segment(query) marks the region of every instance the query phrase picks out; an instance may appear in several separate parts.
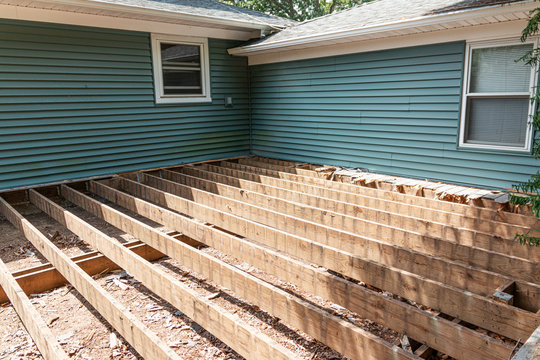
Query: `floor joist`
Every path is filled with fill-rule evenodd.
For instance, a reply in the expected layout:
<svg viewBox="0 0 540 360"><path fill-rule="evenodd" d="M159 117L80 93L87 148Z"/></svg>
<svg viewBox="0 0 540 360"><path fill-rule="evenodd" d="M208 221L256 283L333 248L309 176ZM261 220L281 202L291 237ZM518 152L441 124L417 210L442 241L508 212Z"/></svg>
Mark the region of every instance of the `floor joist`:
<svg viewBox="0 0 540 360"><path fill-rule="evenodd" d="M489 337L423 311L412 306L385 296L296 260L286 255L219 230L130 195L98 183L91 185L91 190L97 194L156 222L183 232L188 236L253 265L270 274L293 283L316 295L329 299L358 313L400 331L406 332L410 336L458 359L464 359L473 354L478 359L507 359L511 348ZM108 210L100 213L109 221ZM126 219L118 224L130 227ZM95 205L103 209L104 205L99 203ZM75 202L81 206L81 201Z"/></svg>
<svg viewBox="0 0 540 360"><path fill-rule="evenodd" d="M108 222L114 226L127 232L151 246L175 259L204 277L208 278L238 294L249 302L257 305L271 314L281 319L286 323L302 331L326 344L349 358L379 359L394 356L401 359L413 358L410 354L400 349L394 348L374 335L353 325L255 277L187 245L148 226L63 184L61 188L61 193L64 198ZM189 229L200 225L196 221L186 218L185 226L175 228L189 236L195 233ZM204 239L195 237L199 241Z"/></svg>
<svg viewBox="0 0 540 360"><path fill-rule="evenodd" d="M496 302L483 296L478 295L404 271L377 263L370 260L269 227L210 207L201 205L172 194L122 178L116 178L105 182L119 190L125 190L138 197L206 221L232 232L266 244L282 251L357 279L433 308L442 310L446 313L495 332L517 340L527 336L540 324L540 317L533 313L514 307ZM90 190L94 193L100 184L91 181Z"/></svg>
<svg viewBox="0 0 540 360"><path fill-rule="evenodd" d="M69 358L60 345L54 335L36 309L35 309L30 300L18 284L3 261L0 259L0 287L4 290L22 322L33 340L44 359L49 360L68 360Z"/></svg>
<svg viewBox="0 0 540 360"><path fill-rule="evenodd" d="M429 234L465 245L476 246L484 249L528 259L530 253L526 248L507 238L495 235L497 232L512 237L518 229L494 221L481 221L483 227L488 228L490 232L477 231L479 219L468 218L457 214L434 210L390 200L384 200L331 190L238 170L207 164L198 167L186 166L170 169L193 174L194 171L203 172L209 177L218 175L219 179L228 181L230 185L246 188L269 195L309 205L352 216L370 219L375 219L379 222L409 230L415 230L423 234Z"/></svg>
<svg viewBox="0 0 540 360"><path fill-rule="evenodd" d="M298 170L281 166L279 170L269 169L265 163L255 162L247 160L238 159L239 163L233 163L229 161L224 161L220 162L221 165L241 170L246 170L265 175L277 177L297 182L331 188L331 189L390 200L394 200L409 204L413 204L427 208L441 210L480 219L489 220L500 221L518 226L533 227L538 224L538 220L533 217L507 212L444 201L390 191L372 188L328 180L317 177L317 172L308 170L303 171L303 175L293 174ZM246 163L251 165L244 165Z"/></svg>
<svg viewBox="0 0 540 360"><path fill-rule="evenodd" d="M325 226L297 217L289 216L282 213L225 197L157 177L141 172L138 177L141 182L169 193L193 200L200 204L210 206L277 229L362 257L367 258L387 266L392 266L453 286L485 296L492 294L494 289L511 279L496 273L475 268L442 258L417 252L404 247L394 245L375 239L362 237L352 233ZM521 282L520 287L528 290L533 293L540 293L540 286L534 284ZM540 304L534 302L540 299L531 296L531 308L540 308Z"/></svg>
<svg viewBox="0 0 540 360"><path fill-rule="evenodd" d="M523 227L509 226L501 222L488 220L482 221L476 218L468 217L455 213L425 208L417 205L373 197L368 197L355 193L339 191L328 187L323 187L291 181L254 172L250 172L247 166L232 163L222 162L223 166L205 165L201 168L214 172L249 180L314 196L374 209L378 209L390 212L394 214L404 214L410 217L426 220L428 222L441 222L449 225L468 228L471 232L456 234L450 227L444 234L444 238L455 241L462 241L464 245L472 245L506 254L536 261L540 261L540 255L536 254L531 255L529 249L507 238L509 236L513 237L516 231L523 230ZM506 234L506 238L494 236L488 233L498 230Z"/></svg>
<svg viewBox="0 0 540 360"><path fill-rule="evenodd" d="M128 341L139 354L148 359L169 359L178 360L182 359L167 344L151 331L123 305L113 297L66 255L3 199L0 196L0 213L6 217L36 248L44 257L48 259L63 276L101 315L107 321ZM40 200L41 195L31 189L31 196ZM120 245L124 252L134 253Z"/></svg>
<svg viewBox="0 0 540 360"><path fill-rule="evenodd" d="M161 170L162 178L188 186L211 192L235 200L270 209L285 214L305 219L309 219L319 224L372 238L432 255L443 257L530 282L540 282L540 264L527 260L475 247L461 245L457 243L411 231L406 231L387 225L333 212L328 210L308 206L255 192L250 192L203 178L166 170ZM351 236L351 242L361 244L359 235ZM343 239L342 235L338 233L336 237ZM189 172L194 169L186 168L185 172Z"/></svg>
<svg viewBox="0 0 540 360"><path fill-rule="evenodd" d="M243 356L249 359L271 358L276 359L289 359L296 358L296 355L264 334L258 332L235 316L222 310L215 304L166 272L156 267L141 257L125 249L119 242L103 233L34 190L29 190L30 202L48 214L54 219L116 263L141 282L149 289L177 308Z"/></svg>

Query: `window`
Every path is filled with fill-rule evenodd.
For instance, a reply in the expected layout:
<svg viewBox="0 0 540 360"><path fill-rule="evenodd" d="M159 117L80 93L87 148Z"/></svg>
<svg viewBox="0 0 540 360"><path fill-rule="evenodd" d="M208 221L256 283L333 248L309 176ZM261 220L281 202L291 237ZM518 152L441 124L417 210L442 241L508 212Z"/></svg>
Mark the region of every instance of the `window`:
<svg viewBox="0 0 540 360"><path fill-rule="evenodd" d="M163 36L152 34L152 48L155 88L156 102L161 103L207 102L211 101L210 92L210 86L208 52L208 48L207 39L188 37Z"/></svg>
<svg viewBox="0 0 540 360"><path fill-rule="evenodd" d="M466 74L464 84L463 104L459 144L463 147L526 151L530 150L532 127L530 123L532 112L534 107L530 100L536 80L536 73L532 67L516 60L520 58L535 47L533 43L522 43L518 41L495 42L472 44L467 45Z"/></svg>

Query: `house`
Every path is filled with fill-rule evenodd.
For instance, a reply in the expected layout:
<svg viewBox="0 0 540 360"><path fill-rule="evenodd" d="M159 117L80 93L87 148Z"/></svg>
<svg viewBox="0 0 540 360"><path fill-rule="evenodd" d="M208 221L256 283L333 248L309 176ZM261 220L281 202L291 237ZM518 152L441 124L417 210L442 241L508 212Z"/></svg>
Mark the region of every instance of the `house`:
<svg viewBox="0 0 540 360"><path fill-rule="evenodd" d="M57 0L37 1L1 0L0 5L1 93L0 190L201 160L254 154L291 160L362 168L382 173L486 187L507 188L537 172L538 164L531 155L532 130L529 119L535 105L528 100L536 80L536 72L514 61L534 46L535 39L522 44L518 38L535 3L531 1L459 1L455 0L411 1L380 0L301 24L207 0L195 1L113 0Z"/></svg>
<svg viewBox="0 0 540 360"><path fill-rule="evenodd" d="M0 320L0 357L33 354L30 335L44 359L90 358L229 359L400 359L445 358L485 360L530 359L540 352L540 250L517 242L514 237L540 229L540 220L526 209L477 198L492 190L459 189L477 200L465 203L442 200L432 188L447 194L459 184L505 189L539 171L530 150L535 135L529 123L537 105L529 101L538 79L535 69L515 61L537 45L536 38L521 43L519 37L536 2L479 0L377 0L349 10L301 23L225 5L213 0L0 0L0 303L10 301ZM377 173L447 182L453 185L407 179L399 186L360 186L356 172L298 163L307 162L365 169ZM71 283L67 291L43 292Z"/></svg>

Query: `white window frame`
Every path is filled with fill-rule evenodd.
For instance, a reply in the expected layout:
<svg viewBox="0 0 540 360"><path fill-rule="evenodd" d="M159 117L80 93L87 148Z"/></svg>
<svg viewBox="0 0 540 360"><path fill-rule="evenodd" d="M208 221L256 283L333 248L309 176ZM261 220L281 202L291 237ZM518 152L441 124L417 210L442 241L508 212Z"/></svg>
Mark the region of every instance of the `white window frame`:
<svg viewBox="0 0 540 360"><path fill-rule="evenodd" d="M515 151L522 152L530 152L532 143L532 120L533 114L536 104L530 101L529 106L525 143L523 147L482 144L474 144L465 142L466 124L466 115L468 99L470 87L470 69L472 58L472 50L482 48L486 48L502 46L529 44L533 44L533 49L538 48L538 38L522 42L518 38L495 40L476 42L471 42L466 44L466 51L463 86L461 116L459 136L459 148L469 148L499 150ZM475 96L501 96L527 96L530 98L534 95L535 87L537 83L537 69L531 65L531 74L528 94L524 92L502 93L471 93Z"/></svg>
<svg viewBox="0 0 540 360"><path fill-rule="evenodd" d="M151 37L153 68L155 91L155 99L156 103L166 104L179 103L211 102L210 76L208 42L207 38L181 36L158 34L152 34ZM182 44L199 46L200 50L201 66L201 84L202 90L201 94L188 95L182 94L168 95L164 94L163 85L163 77L161 57L161 49L160 45L162 42L172 44Z"/></svg>

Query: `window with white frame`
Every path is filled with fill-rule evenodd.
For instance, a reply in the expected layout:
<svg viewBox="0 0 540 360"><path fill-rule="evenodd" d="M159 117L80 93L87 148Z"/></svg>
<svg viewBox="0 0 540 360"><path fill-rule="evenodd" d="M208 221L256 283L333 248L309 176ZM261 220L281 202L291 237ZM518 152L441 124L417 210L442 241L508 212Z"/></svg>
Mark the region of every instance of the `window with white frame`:
<svg viewBox="0 0 540 360"><path fill-rule="evenodd" d="M152 49L155 89L156 103L163 103L207 102L211 101L208 52L208 43L206 38L183 37L152 34Z"/></svg>
<svg viewBox="0 0 540 360"><path fill-rule="evenodd" d="M534 68L521 61L515 62L533 48L536 44L530 43L522 43L518 41L472 43L467 45L466 71L464 84L462 113L459 144L463 147L524 151L530 151L532 126L530 122L534 105L530 99L532 95L536 80Z"/></svg>

